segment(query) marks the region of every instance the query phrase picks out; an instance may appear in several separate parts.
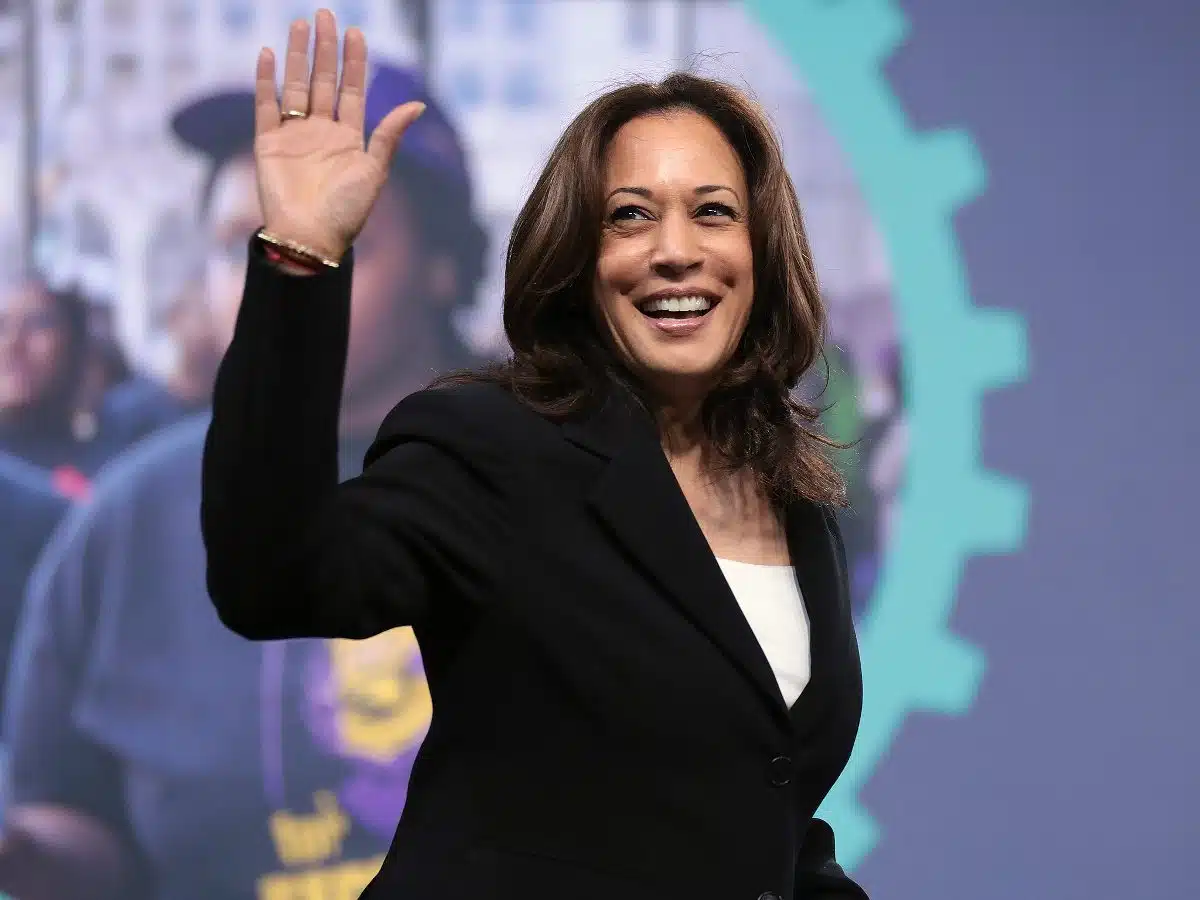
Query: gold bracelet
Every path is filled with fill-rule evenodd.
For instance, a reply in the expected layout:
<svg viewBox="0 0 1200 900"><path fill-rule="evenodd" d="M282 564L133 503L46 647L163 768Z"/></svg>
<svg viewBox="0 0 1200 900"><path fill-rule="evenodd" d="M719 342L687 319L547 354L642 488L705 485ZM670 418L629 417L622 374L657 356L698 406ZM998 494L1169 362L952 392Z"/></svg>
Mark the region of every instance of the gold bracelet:
<svg viewBox="0 0 1200 900"><path fill-rule="evenodd" d="M307 246L274 236L264 229L260 229L258 236L260 240L274 247L285 257L292 257L297 262L323 266L334 269L339 268L339 262L324 256Z"/></svg>

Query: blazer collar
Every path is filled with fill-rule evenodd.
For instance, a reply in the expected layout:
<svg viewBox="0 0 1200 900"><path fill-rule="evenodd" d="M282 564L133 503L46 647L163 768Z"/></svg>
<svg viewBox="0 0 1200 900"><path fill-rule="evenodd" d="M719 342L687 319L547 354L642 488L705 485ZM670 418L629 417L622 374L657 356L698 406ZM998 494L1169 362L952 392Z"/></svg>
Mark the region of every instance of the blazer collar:
<svg viewBox="0 0 1200 900"><path fill-rule="evenodd" d="M837 612L841 590L837 564L825 513L813 503L793 503L784 514L791 558L797 572L810 620L811 668L810 683L789 712L769 664L691 510L668 463L651 416L623 389L618 389L591 413L561 426L565 438L609 462L590 493L590 505L622 545L690 619L755 686L776 716L804 730L816 717L826 699L830 668L836 666L835 637L839 629Z"/></svg>

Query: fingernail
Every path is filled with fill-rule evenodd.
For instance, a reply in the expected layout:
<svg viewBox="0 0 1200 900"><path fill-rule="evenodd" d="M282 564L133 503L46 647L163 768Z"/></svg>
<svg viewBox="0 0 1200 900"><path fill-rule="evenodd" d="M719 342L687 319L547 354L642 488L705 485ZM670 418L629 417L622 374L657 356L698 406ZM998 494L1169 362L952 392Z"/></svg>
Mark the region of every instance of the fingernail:
<svg viewBox="0 0 1200 900"><path fill-rule="evenodd" d="M418 117L424 113L427 107L427 105L423 102L418 102L417 105L416 117Z"/></svg>

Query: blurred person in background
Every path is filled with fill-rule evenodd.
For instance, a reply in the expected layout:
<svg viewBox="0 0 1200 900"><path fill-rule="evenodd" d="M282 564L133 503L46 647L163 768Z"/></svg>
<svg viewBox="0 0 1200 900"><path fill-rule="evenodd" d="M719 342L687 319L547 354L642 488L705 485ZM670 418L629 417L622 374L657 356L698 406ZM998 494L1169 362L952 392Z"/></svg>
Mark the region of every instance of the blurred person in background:
<svg viewBox="0 0 1200 900"><path fill-rule="evenodd" d="M167 393L183 410L198 411L208 406L222 350L220 338L215 329L204 267L200 268L189 282L183 285L172 301L167 312L166 325L174 340L177 351L176 362L164 384Z"/></svg>
<svg viewBox="0 0 1200 900"><path fill-rule="evenodd" d="M104 408L107 414L124 422L140 435L146 435L208 407L221 348L215 329L202 263L191 268L171 296L165 311L163 326L170 336L175 354L174 363L166 376L161 378L144 372L130 370L127 377L106 392L103 398ZM193 252L191 248L181 248L186 253Z"/></svg>
<svg viewBox="0 0 1200 900"><path fill-rule="evenodd" d="M810 379L808 395L817 397L818 405L823 408L822 423L830 437L847 446L834 454L845 480L848 504L836 512L847 555L853 611L857 619L866 611L874 585L874 576L882 549L878 537L878 503L868 475L872 450L861 406L862 387L851 356L835 343L827 343L824 351L825 363L817 378Z"/></svg>
<svg viewBox="0 0 1200 900"><path fill-rule="evenodd" d="M33 575L15 657L4 730L11 747L10 802L0 846L0 889L26 900L277 900L301 897L356 898L379 868L405 800L410 767L430 720L431 703L414 635L405 627L363 642L309 640L251 645L222 627L206 595L204 550L199 529L200 465L208 417L197 416L162 431L122 457L95 486L93 497L61 527ZM472 301L483 270L486 239L472 212L472 188L458 137L417 76L399 68L376 66L366 99L369 129L398 104L420 99L428 108L393 161L388 186L357 243L354 303L340 434L341 477L356 474L381 416L398 397L424 386L433 376L473 361L453 322ZM202 199L210 252L206 273L215 333L228 342L238 312L252 235L262 226L253 159L253 94L234 92L205 97L174 116L174 133L212 163Z"/></svg>
<svg viewBox="0 0 1200 900"><path fill-rule="evenodd" d="M29 575L45 543L70 502L56 487L49 473L23 460L0 452L0 528L4 536L0 543L0 692L9 670L10 647L19 616Z"/></svg>
<svg viewBox="0 0 1200 900"><path fill-rule="evenodd" d="M118 453L172 418L167 415L146 410L135 404L111 404L108 399L114 389L130 376L130 368L119 346L96 330L97 312L79 289L54 286L34 271L0 285L0 450L51 472L60 490L77 497L86 491L89 478Z"/></svg>
<svg viewBox="0 0 1200 900"><path fill-rule="evenodd" d="M79 402L90 354L89 311L85 299L75 290L56 290L32 272L0 287L0 449L49 471L65 466L90 474L117 450L108 440L108 430L101 436L94 421L81 414Z"/></svg>
<svg viewBox="0 0 1200 900"><path fill-rule="evenodd" d="M839 465L846 478L849 505L838 512L848 557L853 604L856 617L864 615L877 585L878 575L888 548L887 533L881 524L891 496L890 488L903 474L906 458L903 446L891 444L886 465L889 478L882 481L873 474L880 467L881 438L904 414L897 382L900 353L889 281L877 260L884 256L879 244L875 263L864 263L863 281L826 290L829 311L829 334L826 352L831 374L829 388L819 402L829 408L823 420L833 438L850 445L838 455ZM878 245L879 234L871 229L867 246Z"/></svg>
<svg viewBox="0 0 1200 900"><path fill-rule="evenodd" d="M884 352L885 360L882 367L895 400L885 413L871 423L864 441L871 449L868 474L872 491L878 506L876 541L881 546L887 547L893 538L896 526L899 496L903 486L909 447L908 426L904 408L903 376L900 349L893 347Z"/></svg>
<svg viewBox="0 0 1200 900"><path fill-rule="evenodd" d="M870 348L870 358L865 365L861 358L850 362L869 377L855 379L855 398L859 411L857 427L852 436L854 443L847 453L851 461L847 468L853 473L848 483L851 506L842 514L847 526L847 545L852 591L856 615L863 615L877 585L884 557L890 544L897 500L906 469L907 457L906 422L901 389L901 353L896 343L880 343Z"/></svg>

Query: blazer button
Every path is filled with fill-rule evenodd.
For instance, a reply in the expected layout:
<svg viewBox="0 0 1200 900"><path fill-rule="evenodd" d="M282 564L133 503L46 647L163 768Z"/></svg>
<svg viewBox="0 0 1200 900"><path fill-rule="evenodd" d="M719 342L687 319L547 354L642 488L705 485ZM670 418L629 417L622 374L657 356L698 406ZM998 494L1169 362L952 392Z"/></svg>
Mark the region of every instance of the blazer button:
<svg viewBox="0 0 1200 900"><path fill-rule="evenodd" d="M780 756L771 760L769 767L769 777L771 784L777 787L782 787L788 785L792 779L793 761L790 757L784 756Z"/></svg>

